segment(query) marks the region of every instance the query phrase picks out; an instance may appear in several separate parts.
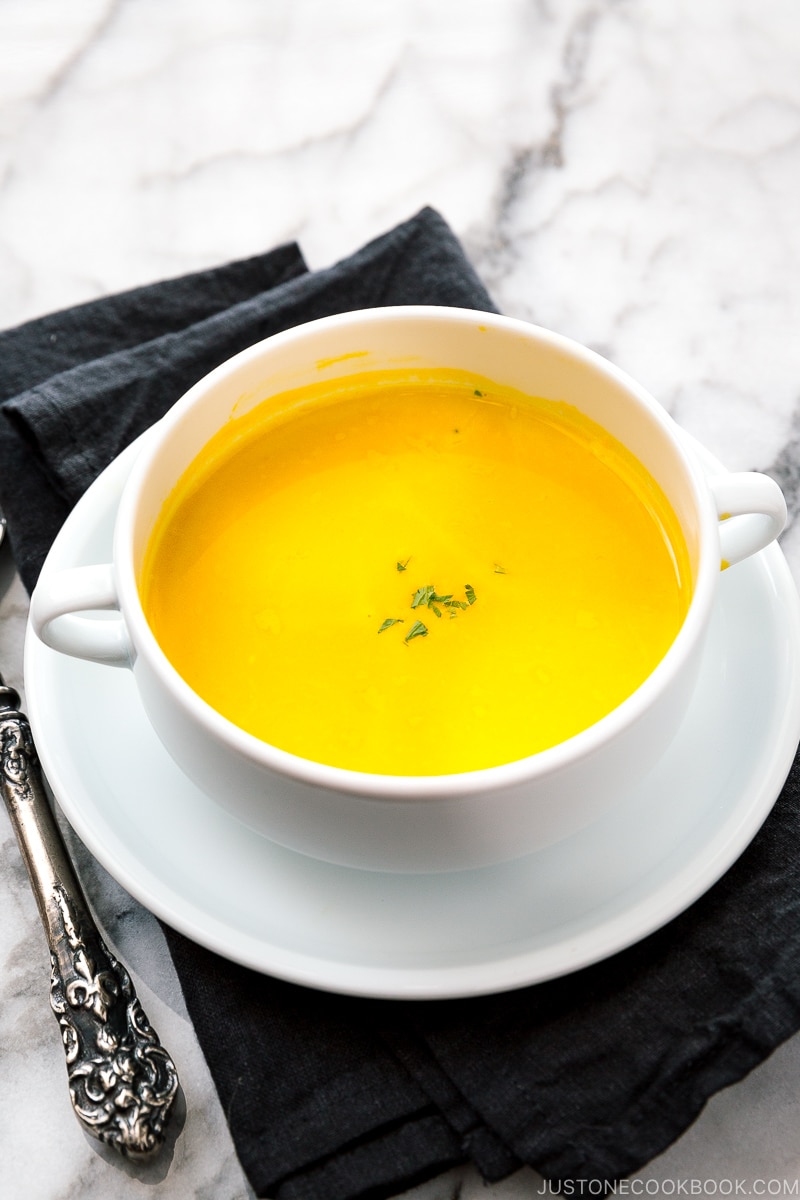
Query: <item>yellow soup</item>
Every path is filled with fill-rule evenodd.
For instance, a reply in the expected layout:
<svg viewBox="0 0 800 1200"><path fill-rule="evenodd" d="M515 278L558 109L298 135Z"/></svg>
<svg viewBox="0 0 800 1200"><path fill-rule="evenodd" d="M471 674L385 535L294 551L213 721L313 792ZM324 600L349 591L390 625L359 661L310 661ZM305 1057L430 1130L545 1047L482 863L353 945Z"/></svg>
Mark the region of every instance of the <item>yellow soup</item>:
<svg viewBox="0 0 800 1200"><path fill-rule="evenodd" d="M517 760L560 742L602 718L636 689L664 656L685 616L692 589L687 551L673 511L652 478L618 442L569 406L532 398L455 371L430 371L423 377L388 371L310 387L264 403L245 417L232 419L193 463L163 507L145 556L140 582L146 616L166 655L194 690L225 717L268 743L306 758L359 771L405 775L461 772Z"/></svg>

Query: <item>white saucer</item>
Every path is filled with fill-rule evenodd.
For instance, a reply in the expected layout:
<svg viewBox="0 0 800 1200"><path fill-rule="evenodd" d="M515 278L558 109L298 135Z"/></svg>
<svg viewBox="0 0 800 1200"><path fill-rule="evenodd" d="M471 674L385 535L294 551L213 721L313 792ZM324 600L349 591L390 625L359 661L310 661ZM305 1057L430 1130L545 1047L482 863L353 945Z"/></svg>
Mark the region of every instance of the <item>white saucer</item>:
<svg viewBox="0 0 800 1200"><path fill-rule="evenodd" d="M800 603L784 557L775 546L724 575L696 698L672 747L631 802L580 835L512 864L449 875L388 875L333 867L287 851L250 832L198 792L166 755L143 714L130 672L59 656L27 632L25 681L29 714L46 774L63 813L98 860L143 905L197 942L233 960L300 984L368 997L445 998L501 991L562 975L610 955L658 928L698 898L739 856L768 814L790 769L800 732ZM118 497L137 449L126 451L89 490L62 528L44 570L110 559L111 533Z"/></svg>

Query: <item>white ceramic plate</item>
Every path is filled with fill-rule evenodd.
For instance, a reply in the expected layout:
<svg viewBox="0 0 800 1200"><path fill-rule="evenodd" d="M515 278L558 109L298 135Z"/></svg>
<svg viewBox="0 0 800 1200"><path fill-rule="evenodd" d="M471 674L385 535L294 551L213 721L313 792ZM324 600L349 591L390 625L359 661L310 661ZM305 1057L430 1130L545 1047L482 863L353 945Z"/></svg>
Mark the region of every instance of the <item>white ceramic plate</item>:
<svg viewBox="0 0 800 1200"><path fill-rule="evenodd" d="M46 774L63 813L98 860L143 905L197 942L235 961L295 982L339 992L378 997L443 998L506 990L562 975L612 954L660 927L706 891L740 855L768 814L790 769L800 734L800 603L784 557L775 546L724 574L698 688L677 740L631 801L595 826L550 849L503 866L447 875L391 875L338 868L286 851L244 828L196 790L166 755L141 709L130 672L59 656L27 632L25 676L29 714ZM103 474L71 514L51 551L45 570L108 560L117 501L136 451L134 445Z"/></svg>

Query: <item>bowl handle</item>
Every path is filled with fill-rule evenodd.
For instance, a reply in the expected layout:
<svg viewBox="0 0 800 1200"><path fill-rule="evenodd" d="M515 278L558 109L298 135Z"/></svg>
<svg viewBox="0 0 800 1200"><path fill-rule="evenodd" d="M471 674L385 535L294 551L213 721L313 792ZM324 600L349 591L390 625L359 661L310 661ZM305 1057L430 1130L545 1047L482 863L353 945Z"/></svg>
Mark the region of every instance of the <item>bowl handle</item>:
<svg viewBox="0 0 800 1200"><path fill-rule="evenodd" d="M721 565L723 570L762 550L779 536L785 525L787 517L786 501L778 484L768 476L758 472L736 472L714 476L708 480L720 520Z"/></svg>
<svg viewBox="0 0 800 1200"><path fill-rule="evenodd" d="M123 618L120 614L112 564L103 564L64 569L40 578L31 597L30 620L34 632L44 644L62 653L95 662L119 666L131 667L134 656L132 644ZM101 614L101 610L116 611L117 616L109 617Z"/></svg>

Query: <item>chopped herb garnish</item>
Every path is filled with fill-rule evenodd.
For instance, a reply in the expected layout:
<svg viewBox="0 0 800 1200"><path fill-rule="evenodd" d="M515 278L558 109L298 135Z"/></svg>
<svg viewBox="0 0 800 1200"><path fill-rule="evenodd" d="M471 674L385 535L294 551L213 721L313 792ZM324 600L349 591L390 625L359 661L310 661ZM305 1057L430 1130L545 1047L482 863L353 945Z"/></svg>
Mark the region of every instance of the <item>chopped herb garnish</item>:
<svg viewBox="0 0 800 1200"><path fill-rule="evenodd" d="M484 394L483 392L476 388L474 391L474 395L477 397L482 398Z"/></svg>
<svg viewBox="0 0 800 1200"><path fill-rule="evenodd" d="M472 585L466 584L464 590L465 599L455 599L452 593L438 593L433 583L418 587L411 595L410 606L412 610L427 608L440 620L444 614L443 609L447 609L447 615L452 619L475 603L476 595ZM428 636L429 628L420 620L415 620L403 640L407 643L415 638ZM386 618L378 629L379 634L399 623L403 623L404 618ZM405 570L410 558L403 561L397 561L396 566L397 571ZM504 574L504 569L495 563L495 569Z"/></svg>
<svg viewBox="0 0 800 1200"><path fill-rule="evenodd" d="M438 594L434 585L426 585L417 590L413 595L410 607L415 608L425 606L433 609L438 604L450 604L452 601L452 593L446 594Z"/></svg>
<svg viewBox="0 0 800 1200"><path fill-rule="evenodd" d="M430 604L431 599L435 596L435 589L433 585L427 585L417 589L412 598L411 605L412 609L422 606L426 606Z"/></svg>
<svg viewBox="0 0 800 1200"><path fill-rule="evenodd" d="M419 637L424 637L428 635L428 630L424 623L418 620L417 620L409 631L404 640L407 643L413 639Z"/></svg>
<svg viewBox="0 0 800 1200"><path fill-rule="evenodd" d="M498 563L494 563L494 573L501 574L506 574L506 569Z"/></svg>

